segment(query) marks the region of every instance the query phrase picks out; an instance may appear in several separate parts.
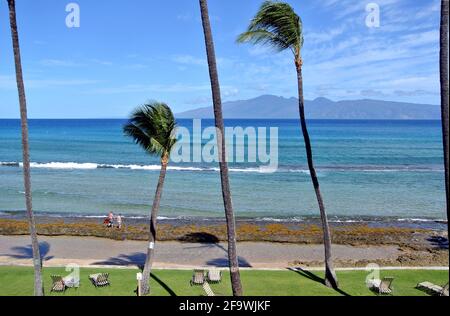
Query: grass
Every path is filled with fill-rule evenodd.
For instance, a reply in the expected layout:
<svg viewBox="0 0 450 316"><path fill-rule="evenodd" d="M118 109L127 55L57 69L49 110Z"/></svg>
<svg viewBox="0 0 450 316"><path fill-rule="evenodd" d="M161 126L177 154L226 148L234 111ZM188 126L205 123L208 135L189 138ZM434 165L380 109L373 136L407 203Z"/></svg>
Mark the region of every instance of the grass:
<svg viewBox="0 0 450 316"><path fill-rule="evenodd" d="M324 296L343 295L360 296L375 295L365 285L365 281L368 271L338 271L337 275L340 281L341 291L335 291L324 286L321 282L324 273L318 272L272 271L250 270L243 270L241 273L245 296L278 296L282 295L295 296ZM50 293L51 281L50 274L68 275L64 268L46 268L43 270L46 294L53 296L132 296L136 287L136 277L137 269L110 269L84 268L80 269L81 284L79 289L69 289L64 293ZM152 295L159 296L175 295L180 296L198 296L203 295L202 287L198 286L190 287L189 282L193 271L181 270L155 270L151 281ZM441 285L447 283L449 279L448 271L430 270L398 270L386 271L382 270L381 276L394 276L394 296L414 296L427 295L414 288L418 282L428 281ZM33 294L33 270L29 267L18 267L0 266L0 296L27 296ZM88 274L101 272L102 271L110 273L111 286L103 288L95 288L88 280ZM222 284L212 285L213 292L225 295L231 295L229 276L225 271Z"/></svg>

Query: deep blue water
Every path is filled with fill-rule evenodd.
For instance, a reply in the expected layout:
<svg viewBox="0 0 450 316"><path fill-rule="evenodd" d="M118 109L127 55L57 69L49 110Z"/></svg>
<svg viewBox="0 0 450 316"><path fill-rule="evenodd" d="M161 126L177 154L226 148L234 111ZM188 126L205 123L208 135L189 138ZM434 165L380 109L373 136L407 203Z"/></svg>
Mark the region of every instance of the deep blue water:
<svg viewBox="0 0 450 316"><path fill-rule="evenodd" d="M367 217L424 218L445 219L441 130L439 121L358 121L312 120L309 125L316 165L327 210L332 217L354 218ZM129 139L123 136L121 127L126 120L29 120L34 208L39 212L103 215L110 210L128 215L148 215L158 175L158 158L147 155ZM302 137L297 120L227 120L227 127L278 127L278 172L270 173L259 170L260 162L231 163L231 181L234 205L238 216L279 218L313 216L319 214L307 167ZM167 176L160 216L202 216L209 217L222 216L223 212L217 163L172 163ZM19 120L0 120L0 211L24 210L22 173L19 163L22 158ZM192 120L179 120L179 125L192 130ZM213 120L202 120L202 127L213 126ZM236 146L248 149L247 141Z"/></svg>

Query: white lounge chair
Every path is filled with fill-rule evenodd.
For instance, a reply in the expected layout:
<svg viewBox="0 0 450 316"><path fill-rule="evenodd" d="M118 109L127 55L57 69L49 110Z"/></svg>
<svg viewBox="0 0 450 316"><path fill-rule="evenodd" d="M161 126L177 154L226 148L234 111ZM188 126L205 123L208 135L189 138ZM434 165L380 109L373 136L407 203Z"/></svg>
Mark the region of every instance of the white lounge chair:
<svg viewBox="0 0 450 316"><path fill-rule="evenodd" d="M207 275L207 279L209 283L220 283L222 278L222 271L214 269L209 269Z"/></svg>
<svg viewBox="0 0 450 316"><path fill-rule="evenodd" d="M191 286L196 285L203 285L205 282L205 270L201 269L195 269L191 280L190 283Z"/></svg>
<svg viewBox="0 0 450 316"><path fill-rule="evenodd" d="M369 280L368 284L369 288L379 294L391 294L393 293L393 289L392 285L394 278L392 277L385 277L381 280L379 279L375 279Z"/></svg>
<svg viewBox="0 0 450 316"><path fill-rule="evenodd" d="M442 296L449 296L449 283L448 283L441 287L430 282L422 282L418 284L417 284L416 288L425 292L431 295Z"/></svg>

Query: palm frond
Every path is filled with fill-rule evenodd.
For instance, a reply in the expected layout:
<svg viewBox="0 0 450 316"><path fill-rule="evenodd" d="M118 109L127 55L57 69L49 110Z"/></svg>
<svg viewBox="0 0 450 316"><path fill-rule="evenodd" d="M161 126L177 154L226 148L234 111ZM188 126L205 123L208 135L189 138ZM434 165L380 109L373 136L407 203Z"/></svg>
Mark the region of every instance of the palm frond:
<svg viewBox="0 0 450 316"><path fill-rule="evenodd" d="M251 21L246 32L242 33L237 40L240 43L249 42L255 44L267 44L279 50L291 49L294 53L300 50L303 44L302 21L289 4L281 2L265 1L260 8L256 15Z"/></svg>
<svg viewBox="0 0 450 316"><path fill-rule="evenodd" d="M123 130L125 135L130 137L146 151L151 154L156 154L162 156L166 154L170 155L170 153L177 140L175 137L176 123L174 116L169 106L164 103L155 102L146 104L134 110L130 117L129 122L124 126Z"/></svg>
<svg viewBox="0 0 450 316"><path fill-rule="evenodd" d="M280 38L275 34L271 32L264 30L256 30L254 31L248 31L243 33L238 36L237 42L244 43L248 42L254 44L263 44L261 45L267 44L279 51L282 51L290 47L284 40Z"/></svg>

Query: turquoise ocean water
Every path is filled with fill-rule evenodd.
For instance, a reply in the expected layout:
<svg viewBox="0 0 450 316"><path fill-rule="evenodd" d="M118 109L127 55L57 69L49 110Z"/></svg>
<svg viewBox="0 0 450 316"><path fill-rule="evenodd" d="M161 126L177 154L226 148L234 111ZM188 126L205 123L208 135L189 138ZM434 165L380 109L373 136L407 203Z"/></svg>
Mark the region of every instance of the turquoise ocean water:
<svg viewBox="0 0 450 316"><path fill-rule="evenodd" d="M311 120L309 124L315 159L326 207L331 219L349 221L370 218L392 218L398 221L445 219L444 182L440 121L353 121ZM147 155L129 139L122 135L123 120L30 120L30 133L34 208L39 214L89 216L103 216L108 211L120 212L126 216L148 216L158 175L158 159ZM236 216L263 219L284 219L299 220L319 214L307 167L302 137L297 120L226 120L226 126L259 127L278 127L279 168L277 172L269 173L259 170L258 163L231 163L231 183ZM161 208L161 217L173 218L199 216L211 218L223 216L219 176L216 163L172 163L166 179ZM16 120L0 120L0 212L7 213L25 210L21 164L20 122ZM179 120L179 125L192 129L192 120ZM214 125L212 120L202 120L203 127Z"/></svg>

